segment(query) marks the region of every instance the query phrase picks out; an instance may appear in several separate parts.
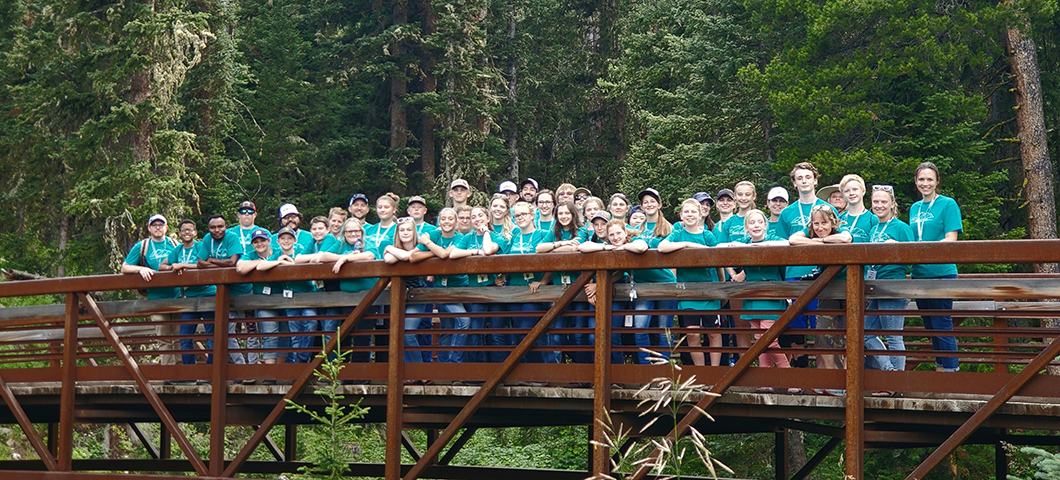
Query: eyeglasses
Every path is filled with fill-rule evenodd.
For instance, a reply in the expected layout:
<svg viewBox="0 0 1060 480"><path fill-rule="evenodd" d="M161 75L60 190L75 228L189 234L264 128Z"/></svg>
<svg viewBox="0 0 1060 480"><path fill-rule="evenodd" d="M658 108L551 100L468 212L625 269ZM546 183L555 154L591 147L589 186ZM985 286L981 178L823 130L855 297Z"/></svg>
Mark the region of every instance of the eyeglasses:
<svg viewBox="0 0 1060 480"><path fill-rule="evenodd" d="M166 226L166 225L167 224L158 222L159 223L153 223L149 224L148 228L160 228Z"/></svg>
<svg viewBox="0 0 1060 480"><path fill-rule="evenodd" d="M401 217L396 220L396 224L401 224L414 221L412 217Z"/></svg>
<svg viewBox="0 0 1060 480"><path fill-rule="evenodd" d="M346 229L345 234L349 235L350 234L363 234L363 230L359 229L355 229L357 230L347 230Z"/></svg>
<svg viewBox="0 0 1060 480"><path fill-rule="evenodd" d="M240 209L239 211L238 209L238 214L243 215L252 215L256 213L255 210L247 209Z"/></svg>
<svg viewBox="0 0 1060 480"><path fill-rule="evenodd" d="M514 217L518 219L519 218L523 218L527 216L532 215L528 212L524 212L522 213L518 213L514 214Z"/></svg>
<svg viewBox="0 0 1060 480"><path fill-rule="evenodd" d="M194 228L183 228L179 230L182 233L195 233L197 230Z"/></svg>
<svg viewBox="0 0 1060 480"><path fill-rule="evenodd" d="M575 200L584 200L588 198L588 196L586 195L577 195L575 198Z"/></svg>
<svg viewBox="0 0 1060 480"><path fill-rule="evenodd" d="M893 186L889 185L874 185L873 187L873 191L884 191L893 193Z"/></svg>
<svg viewBox="0 0 1060 480"><path fill-rule="evenodd" d="M552 205L555 203L552 201L538 201L537 204L540 205Z"/></svg>
<svg viewBox="0 0 1060 480"><path fill-rule="evenodd" d="M573 192L558 192L558 196L563 197L568 197L573 196Z"/></svg>

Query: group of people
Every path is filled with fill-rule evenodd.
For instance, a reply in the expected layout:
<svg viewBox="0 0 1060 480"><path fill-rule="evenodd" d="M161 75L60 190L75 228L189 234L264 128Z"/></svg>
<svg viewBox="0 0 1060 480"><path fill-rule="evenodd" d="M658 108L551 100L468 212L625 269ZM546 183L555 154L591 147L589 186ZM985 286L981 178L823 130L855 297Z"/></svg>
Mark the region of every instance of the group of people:
<svg viewBox="0 0 1060 480"><path fill-rule="evenodd" d="M352 195L346 208L335 208L310 220L308 231L301 229L303 218L294 204L279 207L280 228L274 233L255 225L257 208L250 200L237 206L238 224L229 228L222 214L208 218L208 235L197 241L196 223L185 219L178 224L178 241L168 238L166 218L154 214L147 223L150 236L132 247L121 272L140 275L148 282L155 271L234 267L241 274L297 263L332 263L337 274L349 263L378 260L391 263L497 255L577 251L587 253L616 250L640 253L651 250L667 253L685 249L864 242L955 241L962 230L960 210L953 199L939 193L940 171L930 161L918 165L913 179L921 198L909 208L909 224L898 218L899 206L891 185L869 185L857 174L844 175L838 184L818 189L819 174L812 164L802 161L789 173L796 197L790 200L788 190L777 185L768 191L765 210L758 209L756 185L746 180L712 194L700 192L682 202L677 223L670 223L662 212L662 197L656 189L646 188L632 200L618 192L603 200L586 188L564 183L554 190L540 188L535 179L502 183L487 205L470 206L471 187L463 178L452 181L448 195L451 205L438 212L436 224L426 222L427 201L414 195L405 202L406 216L398 216L402 199L390 192L374 200L375 223L368 222L372 207L364 193ZM682 327L704 329L710 347L722 347L728 338L722 327L767 329L779 317L775 314L754 314L753 310L784 310L785 300L752 300L724 302L716 300L649 301L636 298L636 283L797 281L814 277L813 266L731 267L721 271L710 268L646 269L625 271L619 281L631 284L630 300L615 299L613 308L646 312L632 317L633 343L638 346L671 345L668 336L639 333L637 329L674 326L674 316L650 315L651 310L689 310L677 320ZM429 343L432 311L453 314L441 318L442 330L489 329L489 334L442 334L440 346L513 345L520 339L508 329L533 327L549 305L542 303L408 305L404 328L406 348ZM297 317L286 324L291 333L335 331L339 320L315 321L316 308L246 311L260 319L255 322L229 322L230 333L240 324L262 337L263 354L243 356L233 344L230 362L307 362L313 335L290 335L290 347L304 350L281 355L280 323L262 318ZM568 285L581 272L529 272L504 275L460 275L407 278L408 287L486 287L501 285L525 287L534 294L542 284ZM231 295L282 295L288 298L321 288L310 281L232 285ZM558 319L555 328L592 328L597 285L585 286L587 302L573 302L570 313ZM439 362L499 362L508 356L505 350L441 350L436 357ZM213 285L182 289L147 289L147 298L201 297L215 295ZM911 278L956 278L954 264L912 264ZM843 328L843 316L803 315L790 325L794 328ZM592 335L547 333L539 342L540 346L592 345ZM866 265L866 279L905 279L908 265ZM769 353L759 356L760 365L784 368L806 365L806 356ZM355 292L370 289L376 278L351 278L322 283L323 289ZM212 312L182 313L179 335L192 334L201 322L212 333ZM869 350L904 350L901 333L864 338ZM903 315L867 315L866 329L902 330ZM883 370L904 370L904 355L871 355L868 366ZM555 363L563 361L563 349L535 349L525 361ZM875 299L867 306L871 310L902 310L909 299ZM690 354L695 365L721 365L725 359L720 352ZM916 299L919 309L951 310L952 299ZM923 316L927 329L952 330L951 316ZM935 351L957 351L954 337L931 337ZM405 350L406 362L433 361L431 351ZM804 336L783 335L772 347L806 344ZM941 370L957 371L957 356L938 357ZM819 368L840 368L840 360L824 354L817 362ZM818 345L842 346L843 336L819 336ZM835 310L844 308L842 301L828 300L809 309ZM591 362L589 352L566 352L571 362ZM750 346L751 335L734 335L737 347ZM354 346L369 346L371 335L355 335ZM745 311L739 316L716 315L727 307ZM703 346L701 335L687 335L689 346ZM353 308L328 310L322 315L341 315ZM369 353L358 352L353 361L370 361ZM613 326L622 327L624 316L614 316ZM181 340L181 350L191 350L191 340ZM641 352L634 361L647 364L647 354ZM183 363L195 363L195 355L184 355ZM360 322L357 328L377 328L370 322ZM614 353L613 362L622 362L622 354ZM460 316L468 311L488 315ZM611 342L623 343L617 332ZM233 319L245 313L232 311Z"/></svg>

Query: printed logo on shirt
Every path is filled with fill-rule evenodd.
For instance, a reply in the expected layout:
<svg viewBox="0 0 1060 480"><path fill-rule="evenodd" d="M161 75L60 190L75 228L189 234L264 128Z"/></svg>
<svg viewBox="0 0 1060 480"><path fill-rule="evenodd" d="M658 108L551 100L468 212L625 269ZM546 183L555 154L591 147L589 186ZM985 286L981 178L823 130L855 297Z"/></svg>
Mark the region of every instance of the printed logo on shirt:
<svg viewBox="0 0 1060 480"><path fill-rule="evenodd" d="M910 223L927 223L933 221L935 217L930 211L920 211L915 214L911 219Z"/></svg>

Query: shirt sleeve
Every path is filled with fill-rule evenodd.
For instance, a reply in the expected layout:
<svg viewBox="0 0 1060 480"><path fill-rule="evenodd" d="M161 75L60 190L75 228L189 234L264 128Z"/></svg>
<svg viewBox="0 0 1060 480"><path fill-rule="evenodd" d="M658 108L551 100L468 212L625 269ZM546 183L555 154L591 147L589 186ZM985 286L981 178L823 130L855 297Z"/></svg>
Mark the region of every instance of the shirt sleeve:
<svg viewBox="0 0 1060 480"><path fill-rule="evenodd" d="M143 266L140 261L141 253L141 248L143 241L141 240L136 242L129 252L127 256L123 262L130 265L139 266Z"/></svg>
<svg viewBox="0 0 1060 480"><path fill-rule="evenodd" d="M943 232L946 233L955 231L959 233L963 232L962 218L960 210L957 204L953 199L947 198L945 209L942 213L943 227Z"/></svg>

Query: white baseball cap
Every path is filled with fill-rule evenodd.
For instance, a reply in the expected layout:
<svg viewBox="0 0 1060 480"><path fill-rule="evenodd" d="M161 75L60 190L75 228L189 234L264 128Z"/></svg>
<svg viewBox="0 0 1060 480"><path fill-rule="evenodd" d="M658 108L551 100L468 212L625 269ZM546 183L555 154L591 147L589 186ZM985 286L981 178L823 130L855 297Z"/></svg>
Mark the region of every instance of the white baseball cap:
<svg viewBox="0 0 1060 480"><path fill-rule="evenodd" d="M294 214L300 217L302 216L294 204L286 203L279 208L279 218L283 218L289 215Z"/></svg>
<svg viewBox="0 0 1060 480"><path fill-rule="evenodd" d="M517 186L511 181L506 181L501 183L498 189L498 193L503 193L510 192L514 193L518 192Z"/></svg>
<svg viewBox="0 0 1060 480"><path fill-rule="evenodd" d="M781 198L785 201L789 201L789 195L786 189L779 186L775 186L769 190L767 196L767 200L771 200L777 198Z"/></svg>

